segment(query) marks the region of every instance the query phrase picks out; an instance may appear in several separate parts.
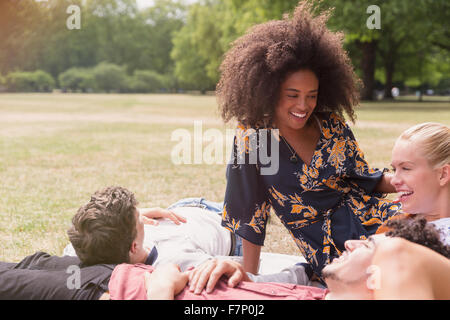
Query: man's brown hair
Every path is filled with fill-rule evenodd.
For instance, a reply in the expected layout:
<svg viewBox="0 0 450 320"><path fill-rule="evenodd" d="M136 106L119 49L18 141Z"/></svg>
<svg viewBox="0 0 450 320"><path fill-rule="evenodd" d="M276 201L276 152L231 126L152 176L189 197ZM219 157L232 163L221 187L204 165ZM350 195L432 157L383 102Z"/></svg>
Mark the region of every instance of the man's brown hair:
<svg viewBox="0 0 450 320"><path fill-rule="evenodd" d="M121 187L108 187L108 188L95 192L88 203L79 208L72 220L72 226L68 231L69 239L82 263L86 265L101 264L117 264L129 262L129 251L133 241L137 236L136 222L137 202L133 193L126 189Z"/></svg>

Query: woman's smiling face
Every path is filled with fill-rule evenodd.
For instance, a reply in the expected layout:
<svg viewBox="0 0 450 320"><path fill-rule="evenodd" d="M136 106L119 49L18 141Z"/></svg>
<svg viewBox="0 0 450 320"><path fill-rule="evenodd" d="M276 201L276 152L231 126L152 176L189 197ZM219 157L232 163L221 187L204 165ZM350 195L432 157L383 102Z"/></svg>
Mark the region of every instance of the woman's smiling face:
<svg viewBox="0 0 450 320"><path fill-rule="evenodd" d="M282 128L294 130L298 130L303 128L309 119L317 104L317 100L319 87L319 82L315 74L311 71L306 69L294 72L287 76L280 89L280 98L275 110L275 123L278 128Z"/></svg>
<svg viewBox="0 0 450 320"><path fill-rule="evenodd" d="M440 173L438 169L433 169L430 165L428 161L421 153L420 147L405 139L398 139L396 142L392 152L392 166L394 170L394 175L391 182L399 195L399 201L401 202L403 211L412 214L424 214L422 215L432 214L436 210L435 206L437 202L435 197L439 194L440 186L439 181Z"/></svg>

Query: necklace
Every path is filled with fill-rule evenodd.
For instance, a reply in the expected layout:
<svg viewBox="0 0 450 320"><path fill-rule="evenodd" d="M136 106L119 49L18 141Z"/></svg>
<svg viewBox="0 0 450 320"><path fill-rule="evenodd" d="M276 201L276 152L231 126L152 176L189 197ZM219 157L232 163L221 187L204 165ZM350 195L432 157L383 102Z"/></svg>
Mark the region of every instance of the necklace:
<svg viewBox="0 0 450 320"><path fill-rule="evenodd" d="M289 160L290 160L291 163L296 164L298 163L298 159L296 154L295 152L290 146L284 137L280 134L280 136L283 140L286 146L287 146L291 153L292 154ZM315 115L314 117L317 122L319 130L321 131L322 130L321 127L319 120Z"/></svg>
<svg viewBox="0 0 450 320"><path fill-rule="evenodd" d="M289 160L290 160L291 163L296 164L297 164L298 160L294 150L292 150L292 149L283 136L281 136L281 137L288 148L292 154Z"/></svg>

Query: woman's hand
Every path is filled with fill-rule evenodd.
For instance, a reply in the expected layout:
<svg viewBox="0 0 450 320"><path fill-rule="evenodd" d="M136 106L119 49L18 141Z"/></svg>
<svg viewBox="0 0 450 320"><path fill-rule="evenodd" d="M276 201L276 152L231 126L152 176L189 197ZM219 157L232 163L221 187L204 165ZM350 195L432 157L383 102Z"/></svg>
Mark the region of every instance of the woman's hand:
<svg viewBox="0 0 450 320"><path fill-rule="evenodd" d="M178 225L187 221L183 216L177 214L172 211L165 209L157 207L155 208L144 208L138 209L144 223L147 224L153 225L157 225L160 223L155 219L168 219L172 221L176 224Z"/></svg>
<svg viewBox="0 0 450 320"><path fill-rule="evenodd" d="M240 281L250 281L241 264L231 260L223 260L219 261L216 259L210 259L196 268L190 271L189 278L189 290L199 295L206 286L206 292L211 293L219 280L224 275L228 277L228 281L227 283L229 287L235 287Z"/></svg>
<svg viewBox="0 0 450 320"><path fill-rule="evenodd" d="M186 286L188 281L188 272L181 272L178 266L174 264L168 264L159 267L155 269L152 273L146 272L144 274L145 287L147 292L147 300L173 300L175 296L181 292Z"/></svg>
<svg viewBox="0 0 450 320"><path fill-rule="evenodd" d="M395 193L396 191L395 187L391 184L391 179L392 181L393 174L389 172L384 172L382 177L377 185L374 190L374 191L387 194L391 193Z"/></svg>

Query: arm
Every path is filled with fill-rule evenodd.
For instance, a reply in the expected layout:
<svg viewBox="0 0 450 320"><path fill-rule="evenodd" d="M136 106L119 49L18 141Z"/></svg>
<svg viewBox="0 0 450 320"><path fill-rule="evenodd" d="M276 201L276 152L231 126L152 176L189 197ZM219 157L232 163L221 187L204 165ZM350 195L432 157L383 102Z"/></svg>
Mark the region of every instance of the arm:
<svg viewBox="0 0 450 320"><path fill-rule="evenodd" d="M243 238L243 265L245 271L256 274L258 269L261 247L264 243L266 232L266 226L271 209L270 200L270 194L268 189L257 165L248 163L242 164L242 159L247 160L250 148L249 141L254 138L256 142L258 137L244 133L241 127L236 135L233 148L232 158L227 167L227 183L224 202L224 206L222 214L222 226Z"/></svg>
<svg viewBox="0 0 450 320"><path fill-rule="evenodd" d="M256 245L244 239L243 240L243 265L245 272L249 272L253 274L257 274L259 269L259 263L261 248L261 246Z"/></svg>
<svg viewBox="0 0 450 320"><path fill-rule="evenodd" d="M377 248L373 260L373 264L379 267L380 273L379 286L377 290L374 290L374 298L379 300L396 299L450 299L450 288L447 283L450 283L450 260L426 247L398 238L392 238L394 239L382 242Z"/></svg>
<svg viewBox="0 0 450 320"><path fill-rule="evenodd" d="M190 290L196 294L200 294L205 286L208 293L211 292L222 275L229 277L228 284L230 287L234 287L241 281L251 281L247 275L247 271L253 274L257 274L259 267L259 262L261 247L243 239L243 267L237 262L228 260L219 262L215 259L211 259L192 270L189 276Z"/></svg>
<svg viewBox="0 0 450 320"><path fill-rule="evenodd" d="M372 170L366 160L363 152L360 148L358 143L350 127L349 127L342 118L341 122L343 126L343 134L347 141L347 152L349 161L347 164L351 169L349 172L349 176L353 181L367 192L370 193L374 192L383 193L392 193L396 192L394 187L390 183L393 174L383 172L380 180L379 175L379 170Z"/></svg>
<svg viewBox="0 0 450 320"><path fill-rule="evenodd" d="M168 219L172 221L176 224L178 225L181 223L185 223L187 219L169 210L157 207L155 208L142 208L138 209L139 212L143 219L143 222L146 224L158 225L158 221L154 219L161 219L163 218Z"/></svg>
<svg viewBox="0 0 450 320"><path fill-rule="evenodd" d="M174 264L168 264L155 269L151 274L147 272L144 274L144 278L147 295L147 300L173 300L176 295L182 291L185 287L187 283L188 279L188 274L180 272L179 267Z"/></svg>
<svg viewBox="0 0 450 320"><path fill-rule="evenodd" d="M374 190L375 192L384 193L394 193L396 192L395 187L391 184L392 174L390 173L384 173L381 179L378 183Z"/></svg>
<svg viewBox="0 0 450 320"><path fill-rule="evenodd" d="M159 281L154 278L152 280L152 275L147 272L144 275L144 279L146 287L147 293L147 300L174 300L175 291L171 283L163 281Z"/></svg>
<svg viewBox="0 0 450 320"><path fill-rule="evenodd" d="M243 269L243 268L238 262L230 260L223 260L211 259L190 272L189 277L190 291L196 294L200 294L206 285L206 292L210 294L222 276L228 277L228 286L232 288L239 284L242 281L251 281Z"/></svg>

